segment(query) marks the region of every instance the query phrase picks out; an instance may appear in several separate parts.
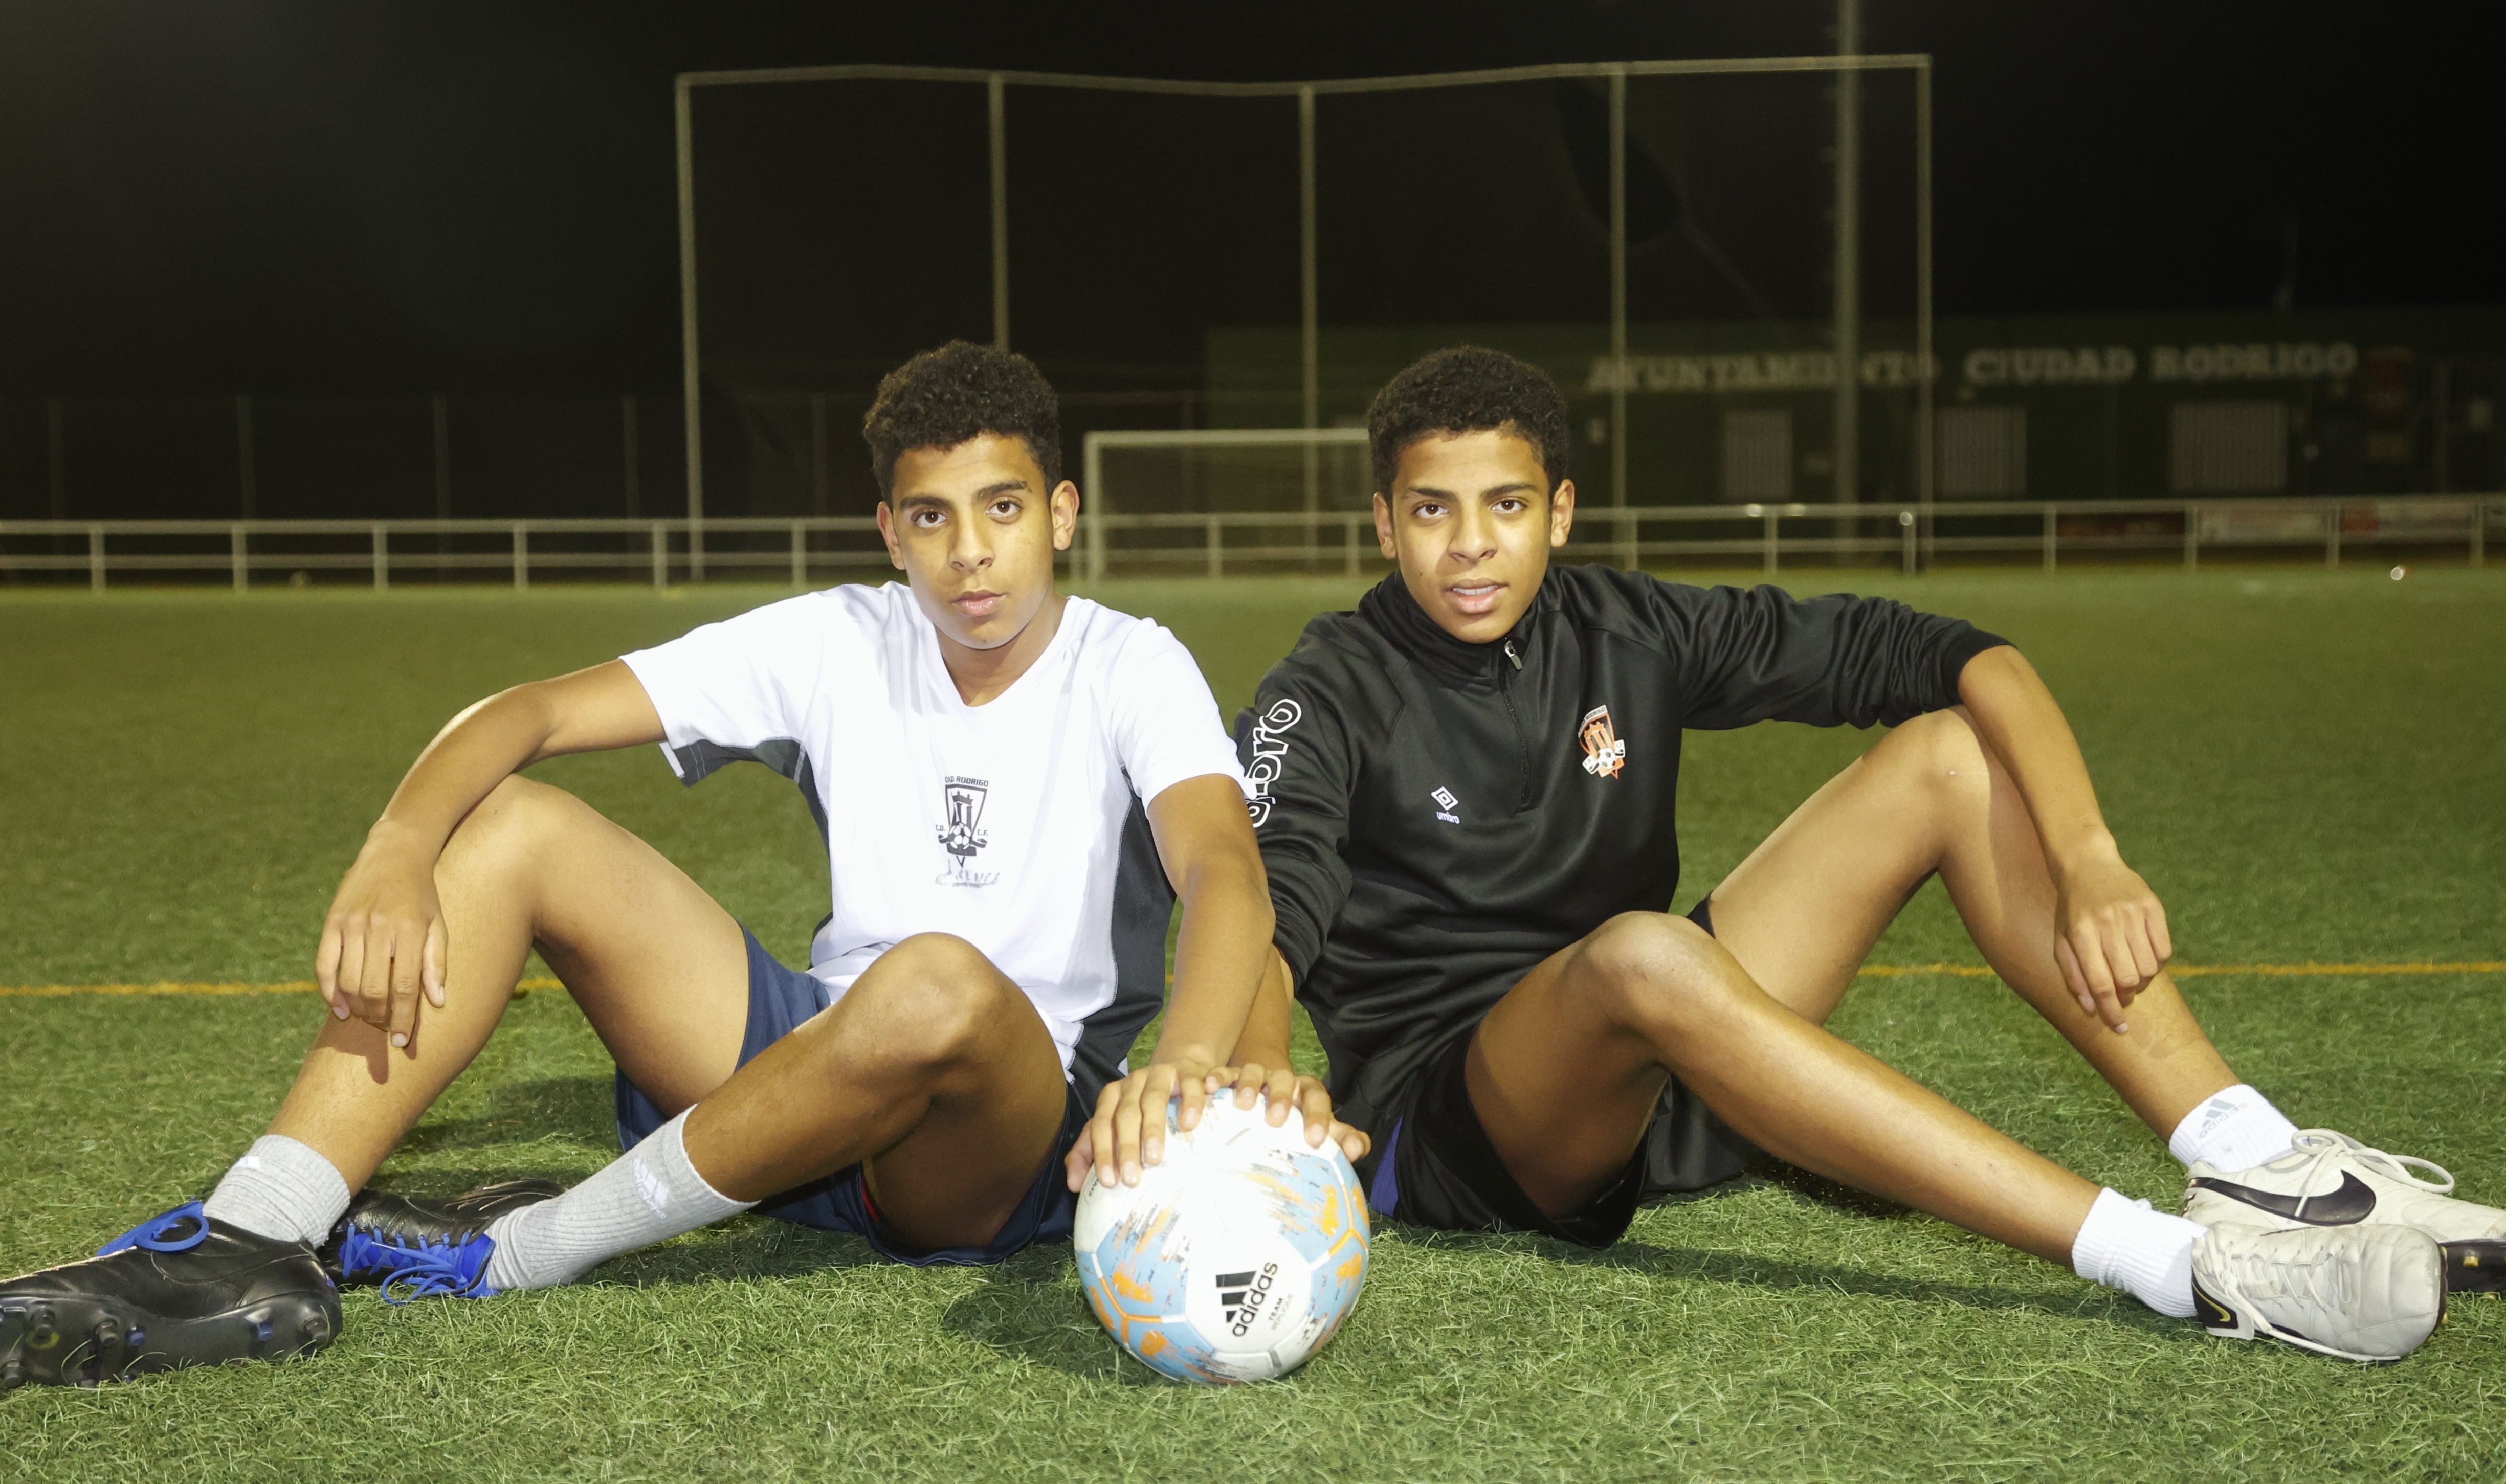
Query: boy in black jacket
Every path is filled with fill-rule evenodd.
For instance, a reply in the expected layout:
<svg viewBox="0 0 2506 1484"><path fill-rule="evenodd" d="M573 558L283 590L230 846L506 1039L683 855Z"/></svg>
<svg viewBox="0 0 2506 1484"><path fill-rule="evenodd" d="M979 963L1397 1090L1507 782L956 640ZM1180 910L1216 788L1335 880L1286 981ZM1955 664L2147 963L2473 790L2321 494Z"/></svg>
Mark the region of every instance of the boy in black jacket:
<svg viewBox="0 0 2506 1484"><path fill-rule="evenodd" d="M2117 851L2063 714L2023 657L2000 638L1881 599L1685 586L1597 566L1550 567L1574 516L1563 397L1541 371L1494 351L1464 347L1425 357L1382 389L1370 415L1380 548L1399 569L1348 614L1323 615L1267 679L1237 731L1277 917L1277 957L1236 1053L1242 1099L1263 1079L1377 1136L1361 1171L1378 1211L1430 1227L1535 1231L1598 1248L1616 1240L1644 1197L1729 1179L1757 1148L2074 1268L2224 1336L2272 1338L2350 1358L2395 1359L2420 1344L2440 1317L2450 1264L2459 1289L2506 1254L2506 1213L2451 1199L2390 1156L2325 1130L2301 1131L2225 1066L2164 972L2171 948L2163 905ZM2187 1219L2157 1213L2058 1167L1822 1029L1882 928L1938 872L1993 970L2062 1032L2191 1169ZM1679 873L1674 813L1681 731L1771 720L1895 728L1809 800L1684 920L1666 914ZM1286 1074L1290 995L1304 997L1331 1060L1329 1091Z"/></svg>

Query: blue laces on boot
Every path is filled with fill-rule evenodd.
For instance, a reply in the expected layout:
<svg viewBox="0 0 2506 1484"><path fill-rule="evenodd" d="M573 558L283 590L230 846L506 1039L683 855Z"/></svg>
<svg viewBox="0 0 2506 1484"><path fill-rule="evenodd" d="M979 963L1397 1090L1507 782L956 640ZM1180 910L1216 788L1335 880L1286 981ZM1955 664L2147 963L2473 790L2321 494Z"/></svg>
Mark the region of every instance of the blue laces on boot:
<svg viewBox="0 0 2506 1484"><path fill-rule="evenodd" d="M98 1249L96 1255L103 1256L135 1247L152 1252L168 1253L188 1251L200 1245L208 1235L209 1225L202 1203L196 1200L170 1210L140 1223ZM169 1239L166 1234L186 1222L192 1223L192 1229L185 1235Z"/></svg>
<svg viewBox="0 0 2506 1484"><path fill-rule="evenodd" d="M381 1287L381 1297L395 1305L429 1296L488 1297L499 1291L485 1283L485 1266L494 1247L493 1239L482 1234L456 1246L433 1243L411 1247L376 1238L361 1230L350 1230L342 1239L338 1259L342 1272L353 1278L388 1274Z"/></svg>

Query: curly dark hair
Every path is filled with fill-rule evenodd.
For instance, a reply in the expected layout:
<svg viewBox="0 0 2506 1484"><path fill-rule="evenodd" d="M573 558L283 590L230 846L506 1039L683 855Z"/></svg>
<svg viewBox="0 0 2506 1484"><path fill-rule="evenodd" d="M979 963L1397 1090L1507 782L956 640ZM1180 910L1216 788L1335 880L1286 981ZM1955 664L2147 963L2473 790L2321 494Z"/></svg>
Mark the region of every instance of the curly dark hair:
<svg viewBox="0 0 2506 1484"><path fill-rule="evenodd" d="M1062 480L1057 396L1032 361L1008 351L960 339L915 355L881 379L862 426L871 453L873 471L883 499L892 496L895 464L906 451L926 447L949 449L985 433L1023 440L1042 472L1048 491Z"/></svg>
<svg viewBox="0 0 2506 1484"><path fill-rule="evenodd" d="M1541 370L1509 354L1481 346L1461 345L1431 352L1403 370L1380 389L1370 407L1368 425L1376 489L1390 492L1401 453L1416 441L1429 436L1497 430L1515 434L1530 443L1549 480L1551 492L1567 477L1570 446L1565 399L1557 384Z"/></svg>

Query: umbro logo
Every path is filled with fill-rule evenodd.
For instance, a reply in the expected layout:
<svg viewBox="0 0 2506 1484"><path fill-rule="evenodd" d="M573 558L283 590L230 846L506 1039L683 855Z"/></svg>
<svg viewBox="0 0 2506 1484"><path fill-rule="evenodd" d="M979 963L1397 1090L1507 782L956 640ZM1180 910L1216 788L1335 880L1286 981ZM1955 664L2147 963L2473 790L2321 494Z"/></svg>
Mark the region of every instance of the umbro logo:
<svg viewBox="0 0 2506 1484"><path fill-rule="evenodd" d="M1277 1263L1266 1263L1261 1269L1218 1274L1213 1281L1219 1290L1223 1321L1235 1337L1245 1336L1268 1301L1278 1272Z"/></svg>
<svg viewBox="0 0 2506 1484"><path fill-rule="evenodd" d="M1439 787L1433 791L1431 797L1438 807L1436 817L1443 822L1452 824L1462 823L1457 815L1458 799L1448 788Z"/></svg>
<svg viewBox="0 0 2506 1484"><path fill-rule="evenodd" d="M2255 1188L2213 1177L2197 1177L2190 1184L2285 1219L2320 1226L2354 1224L2363 1220L2376 1210L2377 1200L2374 1190L2353 1173L2344 1172L2341 1186L2320 1195L2299 1196Z"/></svg>

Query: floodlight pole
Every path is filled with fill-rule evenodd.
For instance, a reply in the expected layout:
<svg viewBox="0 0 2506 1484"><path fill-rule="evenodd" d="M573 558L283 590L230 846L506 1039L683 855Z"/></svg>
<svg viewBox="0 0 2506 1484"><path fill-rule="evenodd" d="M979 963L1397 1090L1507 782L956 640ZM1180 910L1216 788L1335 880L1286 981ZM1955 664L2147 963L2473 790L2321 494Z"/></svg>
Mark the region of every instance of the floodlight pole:
<svg viewBox="0 0 2506 1484"><path fill-rule="evenodd" d="M1834 194L1833 337L1836 362L1832 447L1835 502L1849 505L1858 500L1859 449L1859 230L1860 224L1859 71L1847 64L1836 73ZM1860 0L1837 0L1837 53L1845 59L1857 55L1860 48Z"/></svg>
<svg viewBox="0 0 2506 1484"><path fill-rule="evenodd" d="M1627 434L1627 382L1629 371L1626 156L1627 70L1623 65L1609 72L1610 265L1611 406L1611 497L1614 510L1623 512L1629 505ZM1635 526L1622 513L1617 519L1615 532L1623 546L1623 565L1631 569L1639 565Z"/></svg>
<svg viewBox="0 0 2506 1484"><path fill-rule="evenodd" d="M678 222L681 267L683 389L690 577L700 581L705 573L701 523L704 513L698 303L690 78L684 74L675 79L675 115Z"/></svg>
<svg viewBox="0 0 2506 1484"><path fill-rule="evenodd" d="M432 462L437 520L442 521L451 519L449 450L448 400L446 394L439 392L430 397L430 412Z"/></svg>
<svg viewBox="0 0 2506 1484"><path fill-rule="evenodd" d="M48 512L51 519L58 520L67 519L64 414L62 399L56 396L45 398Z"/></svg>
<svg viewBox="0 0 2506 1484"><path fill-rule="evenodd" d="M1319 425L1319 303L1315 90L1309 84L1298 88L1300 201L1301 348L1302 426L1309 431ZM1309 441L1304 450L1304 504L1307 516L1306 545L1310 549L1316 545L1319 503L1318 450Z"/></svg>
<svg viewBox="0 0 2506 1484"><path fill-rule="evenodd" d="M257 486L253 415L250 394L237 394L234 402L239 506L241 517L248 521L257 517Z"/></svg>
<svg viewBox="0 0 2506 1484"><path fill-rule="evenodd" d="M1920 513L1919 545L1922 566L1928 571L1934 557L1935 444L1936 441L1933 295L1932 75L1928 56L1915 58L1915 119L1916 424L1915 441L1916 498Z"/></svg>
<svg viewBox="0 0 2506 1484"><path fill-rule="evenodd" d="M988 119L989 191L991 236L991 277L994 346L1003 351L1010 349L1009 288L1009 237L1006 167L1005 78L995 71L986 80Z"/></svg>

